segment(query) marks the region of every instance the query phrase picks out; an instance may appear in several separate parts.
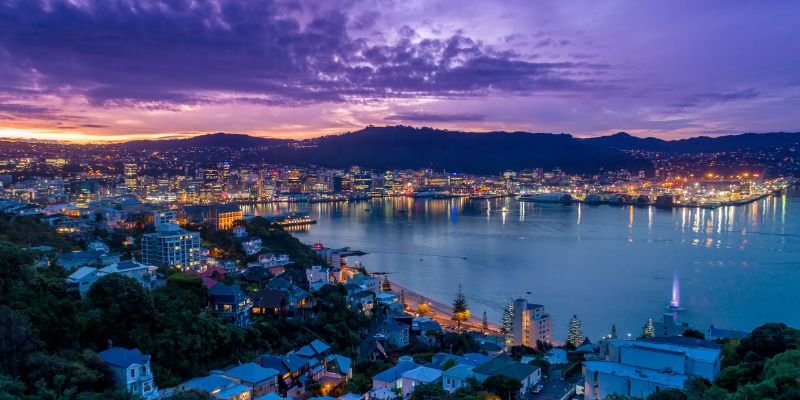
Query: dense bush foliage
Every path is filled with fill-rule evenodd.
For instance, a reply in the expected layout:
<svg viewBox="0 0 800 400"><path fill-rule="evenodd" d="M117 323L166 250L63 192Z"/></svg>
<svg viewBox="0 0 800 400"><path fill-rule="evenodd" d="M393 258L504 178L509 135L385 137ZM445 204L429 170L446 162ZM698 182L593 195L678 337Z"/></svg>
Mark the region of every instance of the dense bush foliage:
<svg viewBox="0 0 800 400"><path fill-rule="evenodd" d="M54 234L50 228L32 218L14 218L0 213L0 399L127 399L129 394L115 390L110 372L96 354L110 345L137 348L152 356L152 366L158 385L162 387L172 386L188 378L207 374L209 370L224 368L240 361L246 362L267 351L288 352L318 338L326 341L337 351L354 356L360 340L359 333L367 323L364 317L346 308L343 287L328 286L314 295L315 308L309 311L314 317L305 322L264 317L245 329L233 326L205 312L208 294L199 277L172 271L166 285L151 292L132 279L117 274L104 276L95 283L84 300L65 288L64 281L68 274L60 267L34 268L33 264L39 255L25 246L49 245L61 249L72 249L76 244ZM277 242L265 242L278 251L301 255L306 262L316 262L313 252L279 228L256 221L254 230Z"/></svg>

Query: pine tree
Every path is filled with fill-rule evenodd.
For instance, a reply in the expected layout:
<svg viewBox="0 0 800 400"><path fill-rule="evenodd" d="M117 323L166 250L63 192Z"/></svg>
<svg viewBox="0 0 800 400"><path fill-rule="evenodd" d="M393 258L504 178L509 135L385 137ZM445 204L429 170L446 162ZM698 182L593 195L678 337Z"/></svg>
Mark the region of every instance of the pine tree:
<svg viewBox="0 0 800 400"><path fill-rule="evenodd" d="M642 333L641 337L646 338L656 337L655 336L655 327L653 322L652 319L648 319L647 323L643 326L642 331Z"/></svg>
<svg viewBox="0 0 800 400"><path fill-rule="evenodd" d="M483 311L482 330L481 334L485 334L488 330L489 325L486 310Z"/></svg>
<svg viewBox="0 0 800 400"><path fill-rule="evenodd" d="M513 299L509 299L507 305L505 306L501 320L501 331L504 335L506 339L506 345L513 345L513 328L514 304Z"/></svg>
<svg viewBox="0 0 800 400"><path fill-rule="evenodd" d="M612 339L616 339L618 338L617 334L617 330L615 324L612 324L611 331L610 335L608 336Z"/></svg>
<svg viewBox="0 0 800 400"><path fill-rule="evenodd" d="M391 290L391 285L388 279L388 276L384 275L382 282L382 285L381 290L384 292L390 292Z"/></svg>
<svg viewBox="0 0 800 400"><path fill-rule="evenodd" d="M465 297L462 291L460 283L459 285L458 291L455 298L453 302L453 313L452 320L457 322L457 330L460 331L461 323L467 321L470 317L470 311Z"/></svg>
<svg viewBox="0 0 800 400"><path fill-rule="evenodd" d="M575 314L573 315L569 322L568 333L566 343L576 348L582 344L584 340L584 337L582 329L582 325L580 321Z"/></svg>

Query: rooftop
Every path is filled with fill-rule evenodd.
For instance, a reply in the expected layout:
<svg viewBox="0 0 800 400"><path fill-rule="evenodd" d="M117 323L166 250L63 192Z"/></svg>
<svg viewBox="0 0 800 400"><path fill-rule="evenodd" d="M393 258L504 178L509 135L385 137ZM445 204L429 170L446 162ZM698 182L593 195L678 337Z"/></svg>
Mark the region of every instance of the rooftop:
<svg viewBox="0 0 800 400"><path fill-rule="evenodd" d="M419 382L423 382L427 383L434 382L442 376L442 371L437 369L432 368L423 366L419 366L402 374L402 377L414 380Z"/></svg>
<svg viewBox="0 0 800 400"><path fill-rule="evenodd" d="M649 349L655 351L663 351L682 354L691 359L709 363L714 363L720 358L721 352L719 348L699 347L669 343L661 343L653 341L642 340L630 341L617 339L610 342L619 347L632 347L644 349Z"/></svg>
<svg viewBox="0 0 800 400"><path fill-rule="evenodd" d="M142 354L138 349L127 349L119 347L113 347L99 353L97 354L108 364L119 367L126 368L133 364L143 365L149 362L151 356Z"/></svg>
<svg viewBox="0 0 800 400"><path fill-rule="evenodd" d="M401 378L405 372L412 370L418 367L418 365L412 361L400 361L397 365L382 372L374 376L373 375L373 380L384 382L393 382Z"/></svg>
<svg viewBox="0 0 800 400"><path fill-rule="evenodd" d="M244 382L254 382L252 383L261 382L273 378L279 374L278 370L271 368L265 368L251 362L249 363L243 364L224 372L225 376L237 379Z"/></svg>
<svg viewBox="0 0 800 400"><path fill-rule="evenodd" d="M459 364L442 372L442 375L445 376L454 378L459 379L465 379L473 375L473 370L475 367L471 365L463 364Z"/></svg>
<svg viewBox="0 0 800 400"><path fill-rule="evenodd" d="M664 386L676 388L684 388L684 383L687 378L685 375L665 373L653 370L636 367L605 361L586 361L583 366L588 370L610 375L621 376L635 380L651 382Z"/></svg>

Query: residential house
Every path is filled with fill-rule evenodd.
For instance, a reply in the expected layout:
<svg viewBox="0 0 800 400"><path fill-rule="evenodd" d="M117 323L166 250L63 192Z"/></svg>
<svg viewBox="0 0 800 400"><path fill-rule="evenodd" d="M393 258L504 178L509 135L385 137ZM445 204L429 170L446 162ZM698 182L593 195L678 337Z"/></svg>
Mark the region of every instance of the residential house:
<svg viewBox="0 0 800 400"><path fill-rule="evenodd" d="M56 264L61 266L68 271L71 271L83 267L100 267L109 265L120 261L120 255L115 253L110 254L107 252L89 250L87 251L77 251L60 254L57 258Z"/></svg>
<svg viewBox="0 0 800 400"><path fill-rule="evenodd" d="M416 386L424 384L438 383L441 379L442 375L442 371L440 370L424 366L420 366L402 374L402 393L404 398L407 397L415 390Z"/></svg>
<svg viewBox="0 0 800 400"><path fill-rule="evenodd" d="M223 283L217 283L208 290L209 294L209 310L214 314L241 327L249 325L250 321L250 314L252 306L252 300L243 293L239 286L234 284L230 285Z"/></svg>
<svg viewBox="0 0 800 400"><path fill-rule="evenodd" d="M407 346L410 342L410 326L404 323L398 322L395 318L389 317L377 328L378 335L382 337L385 344L389 346L398 347L402 347Z"/></svg>
<svg viewBox="0 0 800 400"><path fill-rule="evenodd" d="M286 312L286 294L280 291L267 288L264 288L255 293L252 297L253 306L252 309L252 314L275 315L275 316L284 315Z"/></svg>
<svg viewBox="0 0 800 400"><path fill-rule="evenodd" d="M253 264L255 265L248 264L248 268L243 271L241 275L242 280L243 280L257 284L259 287L263 287L273 276L268 269L258 264Z"/></svg>
<svg viewBox="0 0 800 400"><path fill-rule="evenodd" d="M410 333L412 340L414 340L428 346L433 346L436 342L437 335L441 333L442 329L439 323L433 320L429 317L417 317L412 320L411 330Z"/></svg>
<svg viewBox="0 0 800 400"><path fill-rule="evenodd" d="M100 268L97 272L98 278L111 274L120 274L126 276L135 280L148 290L151 290L155 288L157 277L157 267L140 263L132 260L126 260Z"/></svg>
<svg viewBox="0 0 800 400"><path fill-rule="evenodd" d="M97 268L89 267L81 267L66 278L67 285L77 289L81 297L85 297L91 287L98 277L97 274Z"/></svg>
<svg viewBox="0 0 800 400"><path fill-rule="evenodd" d="M261 365L266 368L271 368L279 371L280 377L283 383L278 386L287 389L291 388L299 384L302 378L308 375L309 365L307 359L294 354L290 354L283 356L265 355L261 357L259 361Z"/></svg>
<svg viewBox="0 0 800 400"><path fill-rule="evenodd" d="M353 292L348 291L347 299L348 305L354 309L361 311L364 315L371 316L374 307L375 295L372 291L363 290L359 287L354 285L357 291ZM351 285L345 285L346 288Z"/></svg>
<svg viewBox="0 0 800 400"><path fill-rule="evenodd" d="M252 397L252 388L248 386L241 384L237 380L223 376L217 370L217 372L205 377L194 378L179 385L179 391L185 391L194 390L204 392L210 394L216 400L250 400Z"/></svg>
<svg viewBox="0 0 800 400"><path fill-rule="evenodd" d="M464 364L459 364L442 372L442 386L448 393L452 393L458 389L467 386L467 380L474 376L473 370L476 366Z"/></svg>
<svg viewBox="0 0 800 400"><path fill-rule="evenodd" d="M558 348L553 348L546 353L543 358L546 361L551 365L563 365L568 363L567 352L566 350Z"/></svg>
<svg viewBox="0 0 800 400"><path fill-rule="evenodd" d="M292 282L290 278L282 276L279 276L274 278L267 283L267 288L281 291L286 293L287 308L293 311L302 308L311 307L309 296L309 293Z"/></svg>
<svg viewBox="0 0 800 400"><path fill-rule="evenodd" d="M538 384L541 379L541 368L528 364L524 364L513 359L508 354L501 354L475 367L473 371L475 378L482 383L491 376L498 375L502 375L519 381L521 384L520 394L523 395L531 388Z"/></svg>
<svg viewBox="0 0 800 400"><path fill-rule="evenodd" d="M404 309L404 305L400 302L400 295L392 292L381 292L376 294L376 302L384 308L390 313L395 312L403 313Z"/></svg>
<svg viewBox="0 0 800 400"><path fill-rule="evenodd" d="M363 290L368 290L376 294L381 292L381 280L377 277L367 275L363 274L357 274L348 280L348 283L354 284L360 286Z"/></svg>
<svg viewBox="0 0 800 400"><path fill-rule="evenodd" d="M247 236L246 228L241 225L237 225L232 228L232 232L235 238L242 239Z"/></svg>
<svg viewBox="0 0 800 400"><path fill-rule="evenodd" d="M262 239L258 238L254 238L246 241L242 241L242 245L243 249L247 255L254 255L258 253L262 250L263 246ZM235 231L237 227L234 227Z"/></svg>
<svg viewBox="0 0 800 400"><path fill-rule="evenodd" d="M352 359L339 354L331 354L325 358L325 364L329 372L330 371L336 373L344 377L345 381L349 381L352 377L352 366L353 364Z"/></svg>
<svg viewBox="0 0 800 400"><path fill-rule="evenodd" d="M444 369L445 364L451 363L456 365L463 364L473 366L477 366L486 362L491 359L491 357L478 353L466 353L462 356L445 353L437 353L432 356L432 360L429 366L439 369Z"/></svg>
<svg viewBox="0 0 800 400"><path fill-rule="evenodd" d="M310 268L306 269L306 274L307 280L310 285L316 283L328 284L331 283L330 276L330 269L319 265L315 265Z"/></svg>
<svg viewBox="0 0 800 400"><path fill-rule="evenodd" d="M100 241L93 241L87 245L87 249L90 251L94 251L102 253L107 254L111 251L108 245Z"/></svg>
<svg viewBox="0 0 800 400"><path fill-rule="evenodd" d="M186 273L200 277L204 285L207 289L212 287L222 280L224 280L227 274L227 271L221 268L217 267L211 267L202 271L198 271L190 270L186 271Z"/></svg>
<svg viewBox="0 0 800 400"><path fill-rule="evenodd" d="M325 370L325 366L322 361L330 354L330 346L319 340L314 340L309 344L300 348L292 353L307 360L309 367L309 376L318 381L324 374Z"/></svg>
<svg viewBox="0 0 800 400"><path fill-rule="evenodd" d="M383 388L374 389L368 392L366 395L367 400L393 400L399 397L394 391L388 388L383 387Z"/></svg>
<svg viewBox="0 0 800 400"><path fill-rule="evenodd" d="M284 266L293 263L287 254L279 254L267 253L260 255L258 259L259 263L268 268L278 266Z"/></svg>
<svg viewBox="0 0 800 400"><path fill-rule="evenodd" d="M66 284L71 287L77 289L81 297L85 297L91 287L97 280L106 275L113 274L119 274L127 276L135 280L148 290L155 289L156 278L156 272L157 268L153 266L148 266L131 260L127 260L107 266L103 268L99 269L91 267L82 267L67 277Z"/></svg>
<svg viewBox="0 0 800 400"><path fill-rule="evenodd" d="M108 365L112 372L116 385L129 392L146 400L155 400L160 399L160 394L156 385L155 385L150 363L150 356L143 354L137 349L129 349L118 347L113 347L98 353L99 357Z"/></svg>
<svg viewBox="0 0 800 400"><path fill-rule="evenodd" d="M398 359L398 363L394 366L372 377L372 385L373 389L378 389L385 388L391 390L398 389L402 390L403 382L403 374L420 366L414 362L412 357L408 356L403 356Z"/></svg>
<svg viewBox="0 0 800 400"><path fill-rule="evenodd" d="M272 368L266 368L252 362L240 365L224 372L222 375L228 378L236 380L239 383L252 388L253 396L260 396L278 390L278 379L280 372Z"/></svg>

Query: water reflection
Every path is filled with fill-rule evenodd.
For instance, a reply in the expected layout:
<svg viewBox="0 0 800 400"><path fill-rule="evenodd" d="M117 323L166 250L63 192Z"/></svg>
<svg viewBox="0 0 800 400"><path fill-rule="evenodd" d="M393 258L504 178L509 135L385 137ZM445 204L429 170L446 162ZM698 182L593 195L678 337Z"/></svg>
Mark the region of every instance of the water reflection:
<svg viewBox="0 0 800 400"><path fill-rule="evenodd" d="M615 321L621 331L638 330L645 318L658 318L669 295L672 270L680 270L687 319L703 324L712 322L721 327L748 329L768 320L779 320L799 325L800 317L792 306L800 301L800 221L791 214L800 211L800 200L794 194L768 198L746 206L708 209L638 207L520 203L512 199L479 200L390 198L348 203L292 204L263 204L243 206L245 214L268 215L307 211L319 221L307 231L295 235L306 243L320 241L331 246L348 246L371 253L360 260L371 270L398 271L392 278L447 304L455 291L454 281L462 283L472 304L488 311L490 319L497 321L508 297L534 293L530 300L545 303L555 319L556 336L564 334L569 314L581 314L585 330L590 335L607 333L609 321Z"/></svg>

